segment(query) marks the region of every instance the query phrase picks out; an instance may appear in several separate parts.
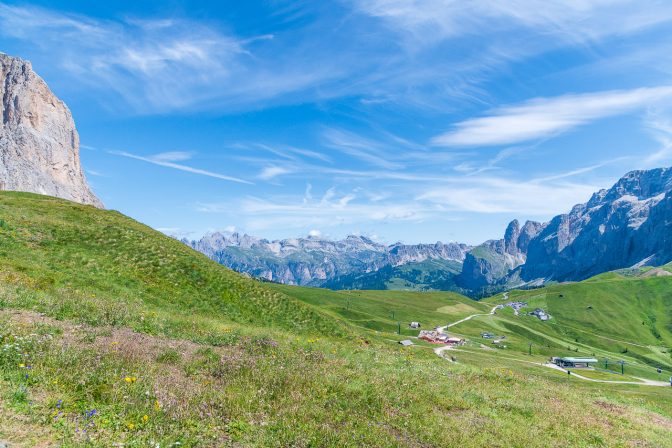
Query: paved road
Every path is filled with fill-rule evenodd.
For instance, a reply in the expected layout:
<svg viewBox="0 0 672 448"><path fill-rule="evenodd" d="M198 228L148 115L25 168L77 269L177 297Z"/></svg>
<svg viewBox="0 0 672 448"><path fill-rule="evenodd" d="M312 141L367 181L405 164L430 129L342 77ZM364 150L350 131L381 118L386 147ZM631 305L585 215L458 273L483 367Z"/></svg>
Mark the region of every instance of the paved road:
<svg viewBox="0 0 672 448"><path fill-rule="evenodd" d="M571 376L584 380L588 381L601 383L622 384L627 384L642 385L664 387L670 387L670 383L661 381L656 381L643 378L635 377L638 381L622 381L602 380L590 378L581 375L572 370ZM567 370L555 364L551 363L544 363L543 366L562 371L566 373Z"/></svg>

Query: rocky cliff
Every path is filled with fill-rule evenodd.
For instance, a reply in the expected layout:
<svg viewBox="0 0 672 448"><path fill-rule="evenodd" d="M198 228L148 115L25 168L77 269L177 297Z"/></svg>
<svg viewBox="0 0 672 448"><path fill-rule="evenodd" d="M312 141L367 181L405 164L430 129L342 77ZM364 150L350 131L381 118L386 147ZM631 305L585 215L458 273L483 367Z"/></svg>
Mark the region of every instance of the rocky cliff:
<svg viewBox="0 0 672 448"><path fill-rule="evenodd" d="M517 221L513 221L506 230L504 239L487 242L468 253L457 281L460 286L469 290L486 289L491 292L527 283L539 285L549 281L578 281L608 271L644 265L660 265L672 261L672 168L634 171L628 173L610 188L595 193L587 203L575 205L569 213L558 215L545 224L527 222L519 231Z"/></svg>
<svg viewBox="0 0 672 448"><path fill-rule="evenodd" d="M528 220L522 228L517 220L513 220L507 227L504 238L499 240L490 240L476 247L466 254L462 270L456 281L464 289L475 291L486 286L498 284L509 275L512 270L526 262L528 248L530 243L543 228L544 224Z"/></svg>
<svg viewBox="0 0 672 448"><path fill-rule="evenodd" d="M627 174L609 189L596 192L587 203L576 205L569 213L554 217L530 243L527 253L527 261L520 271L522 279L529 281L537 279L562 281L569 280L581 280L602 272L639 265L660 265L672 261L672 168L662 168L646 171L634 171Z"/></svg>
<svg viewBox="0 0 672 448"><path fill-rule="evenodd" d="M0 189L31 192L58 197L86 204L102 207L102 203L92 192L87 183L81 168L79 156L79 139L71 113L65 104L54 95L46 84L33 70L29 62L0 53L0 113L2 117L2 127L0 131Z"/></svg>

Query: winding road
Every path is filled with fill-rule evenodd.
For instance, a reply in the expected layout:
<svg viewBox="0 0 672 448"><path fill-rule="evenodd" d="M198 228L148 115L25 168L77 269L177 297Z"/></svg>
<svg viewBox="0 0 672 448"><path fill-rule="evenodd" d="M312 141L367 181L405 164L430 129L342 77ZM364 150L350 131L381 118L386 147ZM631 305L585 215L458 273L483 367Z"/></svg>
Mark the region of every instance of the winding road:
<svg viewBox="0 0 672 448"><path fill-rule="evenodd" d="M480 316L487 316L495 314L496 310L500 308L500 305L495 305L488 314L482 313L478 313L470 315L464 318L453 323L451 323L441 327L437 327L437 331L444 334L446 329L467 321L475 317ZM434 349L434 353L443 358L448 359L444 357L443 352L453 349L451 345L445 345ZM508 293L504 293L504 299L506 300L508 297Z"/></svg>
<svg viewBox="0 0 672 448"><path fill-rule="evenodd" d="M494 315L496 311L500 306L501 305L496 305L498 306L493 307L490 313L479 313L470 315L464 318L453 323L451 323L441 327L437 327L437 331L441 332L439 333L444 333L446 328L449 328L457 325L466 321L470 320L475 317L479 316L483 316Z"/></svg>
<svg viewBox="0 0 672 448"><path fill-rule="evenodd" d="M571 371L571 376L584 380L588 381L601 383L622 384L642 385L664 387L670 387L670 383L662 381L651 380L643 378L633 377L640 381L624 381L602 380L595 379L583 376L579 374L575 371ZM547 367L567 373L568 370L556 365L552 363L540 363L538 364Z"/></svg>

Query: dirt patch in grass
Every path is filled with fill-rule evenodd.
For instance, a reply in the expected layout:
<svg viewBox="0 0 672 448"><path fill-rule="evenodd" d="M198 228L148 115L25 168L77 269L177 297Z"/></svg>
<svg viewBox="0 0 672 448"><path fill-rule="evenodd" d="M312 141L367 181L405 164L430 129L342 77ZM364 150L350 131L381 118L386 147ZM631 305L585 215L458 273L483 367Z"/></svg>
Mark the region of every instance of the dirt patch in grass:
<svg viewBox="0 0 672 448"><path fill-rule="evenodd" d="M672 419L667 418L658 414L650 413L647 417L651 422L658 426L667 430L671 431L672 436Z"/></svg>
<svg viewBox="0 0 672 448"><path fill-rule="evenodd" d="M62 344L66 346L87 347L106 352L114 351L134 359L145 359L149 357L153 358L168 349L174 350L185 357L189 357L195 353L200 346L189 341L169 339L135 332L129 328L111 327L92 327L85 325L56 320L41 313L19 310L0 310L0 316L8 316L10 323L26 326L50 326L62 330Z"/></svg>
<svg viewBox="0 0 672 448"><path fill-rule="evenodd" d="M0 398L0 444L3 442L12 448L45 448L58 446L47 428L34 424L30 421L30 417L22 414L12 412L7 409Z"/></svg>
<svg viewBox="0 0 672 448"><path fill-rule="evenodd" d="M607 402L605 401L599 400L595 402L596 405L612 413L620 416L626 414L627 411L625 407L612 403Z"/></svg>

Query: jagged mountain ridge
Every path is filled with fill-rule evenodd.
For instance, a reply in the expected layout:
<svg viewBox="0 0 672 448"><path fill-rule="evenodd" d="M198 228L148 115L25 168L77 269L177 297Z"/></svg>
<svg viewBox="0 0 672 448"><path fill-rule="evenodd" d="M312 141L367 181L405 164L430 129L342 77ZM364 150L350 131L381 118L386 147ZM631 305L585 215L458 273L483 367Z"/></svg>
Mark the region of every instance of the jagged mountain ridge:
<svg viewBox="0 0 672 448"><path fill-rule="evenodd" d="M527 262L520 269L520 277L527 282L539 279L561 281L584 279L602 272L639 265L661 265L672 261L672 168L660 168L646 171L632 171L619 180L612 188L596 192L587 203L576 205L569 213L554 217L530 243L527 253Z"/></svg>
<svg viewBox="0 0 672 448"><path fill-rule="evenodd" d="M477 290L486 286L496 284L500 279L504 278L514 269L526 262L528 246L545 226L545 224L533 221L527 221L521 229L519 221L514 219L507 227L504 238L499 240L490 240L474 248L466 255L462 270L456 281L461 287L467 290Z"/></svg>
<svg viewBox="0 0 672 448"><path fill-rule="evenodd" d="M93 194L86 180L81 167L79 155L79 138L71 113L65 104L53 94L47 85L33 70L30 62L0 53L0 115L2 119L2 126L0 130L0 190L24 191L54 196L77 202L102 207L101 201Z"/></svg>
<svg viewBox="0 0 672 448"><path fill-rule="evenodd" d="M238 233L215 232L206 235L198 241L183 241L195 249L202 252L214 260L237 271L247 273L255 277L288 284L309 285L319 286L332 279L350 274L360 274L376 271L386 266L392 267L434 259L455 261L461 263L470 247L460 243L444 243L409 245L398 243L389 246L378 243L366 237L351 235L342 240L331 240L317 237L297 238L272 241Z"/></svg>
<svg viewBox="0 0 672 448"><path fill-rule="evenodd" d="M522 227L516 219L509 224L502 239L488 241L475 247L454 243L382 245L364 237L351 236L340 242L311 237L273 241L237 234L210 234L199 240L186 243L235 270L282 283L323 286L339 289L368 288L449 289L475 296L526 285L539 285L552 281L570 281L581 280L603 272L639 265L662 265L672 260L672 168L660 168L646 171L631 171L610 188L595 193L586 204L577 204L569 213L559 215L545 223L527 221ZM449 264L427 263L427 260L449 261Z"/></svg>
<svg viewBox="0 0 672 448"><path fill-rule="evenodd" d="M637 266L666 264L672 260L672 169L668 168L630 171L610 188L601 190L593 195L588 202L574 206L569 213L558 215L546 223L525 223L531 226L524 241L511 251L506 239L487 242L475 248L466 256L462 272L456 282L463 288L472 290L487 289L491 292L523 285L539 285L552 281L579 281L604 272ZM515 230L517 220L509 225L506 235Z"/></svg>

